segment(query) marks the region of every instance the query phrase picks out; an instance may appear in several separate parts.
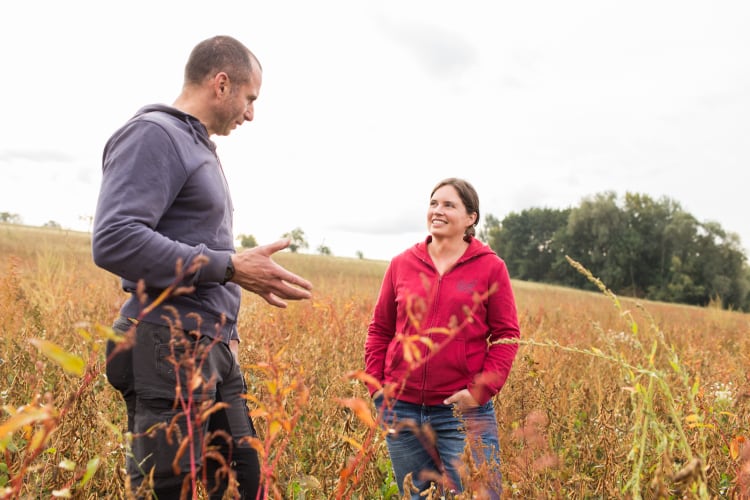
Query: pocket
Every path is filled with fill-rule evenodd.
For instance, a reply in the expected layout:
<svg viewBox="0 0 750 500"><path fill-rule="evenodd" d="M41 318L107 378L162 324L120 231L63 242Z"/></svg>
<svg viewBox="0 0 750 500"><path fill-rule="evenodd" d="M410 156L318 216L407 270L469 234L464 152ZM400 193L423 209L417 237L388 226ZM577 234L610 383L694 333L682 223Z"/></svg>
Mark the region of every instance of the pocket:
<svg viewBox="0 0 750 500"><path fill-rule="evenodd" d="M204 336L197 340L187 337L176 341L156 342L153 347L154 372L158 380L158 385L165 387L171 387L173 392L179 386L183 397L192 391L194 400L199 401L213 398L216 393L216 384L221 382L228 374L224 370L216 372L223 366L228 366L230 370L234 369L240 372L240 368L234 361L232 354L226 346L220 343L212 345L212 339ZM196 376L200 377L201 381L197 386L192 386ZM214 352L215 349L221 350L223 346L227 351L223 358L221 352ZM218 359L225 359L225 363L217 363Z"/></svg>
<svg viewBox="0 0 750 500"><path fill-rule="evenodd" d="M108 339L106 349L106 359L105 374L109 383L121 393L129 392L134 387L132 359L133 360L132 348L123 349L113 355L118 343ZM124 335L131 327L131 322L124 317L118 317L113 324L113 330L120 336Z"/></svg>
<svg viewBox="0 0 750 500"><path fill-rule="evenodd" d="M446 346L429 360L429 372L427 383L428 389L445 393L454 393L466 387L467 383L471 380L471 373L467 360L467 348L465 340L459 337L450 340L450 344Z"/></svg>
<svg viewBox="0 0 750 500"><path fill-rule="evenodd" d="M155 344L155 359L156 373L161 377L171 382L176 382L175 369L182 362L186 352L185 347L177 344L163 343Z"/></svg>
<svg viewBox="0 0 750 500"><path fill-rule="evenodd" d="M132 349L123 350L112 355L115 348L115 343L108 340L107 347L107 360L105 370L106 377L109 383L117 390L122 393L128 392L132 388L133 384Z"/></svg>
<svg viewBox="0 0 750 500"><path fill-rule="evenodd" d="M148 474L153 472L154 477L161 478L174 477L173 464L176 463L182 473L190 472L191 460L191 453L189 447L180 450L181 440L189 435L185 418L175 418L184 411L171 408L171 404L161 405L162 401L148 401L148 403L139 402L135 419L134 438L132 446L133 457L128 457L128 469L131 475ZM192 443L193 448L192 454L199 463L201 459L200 439L194 439ZM195 430L194 436L205 435L205 428L199 428ZM170 437L167 436L167 426L176 426L169 429Z"/></svg>

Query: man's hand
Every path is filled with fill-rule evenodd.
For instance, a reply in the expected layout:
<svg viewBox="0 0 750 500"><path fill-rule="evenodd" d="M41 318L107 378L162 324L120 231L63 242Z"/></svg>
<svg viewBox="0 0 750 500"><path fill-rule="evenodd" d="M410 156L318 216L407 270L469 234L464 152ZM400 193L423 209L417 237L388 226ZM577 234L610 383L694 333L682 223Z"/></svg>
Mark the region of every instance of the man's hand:
<svg viewBox="0 0 750 500"><path fill-rule="evenodd" d="M252 248L231 256L235 269L235 274L231 281L239 285L243 288L260 296L270 304L284 309L287 305L286 300L299 300L311 298L312 284L305 279L287 270L273 261L271 255L288 247L292 240L285 238L271 244Z"/></svg>

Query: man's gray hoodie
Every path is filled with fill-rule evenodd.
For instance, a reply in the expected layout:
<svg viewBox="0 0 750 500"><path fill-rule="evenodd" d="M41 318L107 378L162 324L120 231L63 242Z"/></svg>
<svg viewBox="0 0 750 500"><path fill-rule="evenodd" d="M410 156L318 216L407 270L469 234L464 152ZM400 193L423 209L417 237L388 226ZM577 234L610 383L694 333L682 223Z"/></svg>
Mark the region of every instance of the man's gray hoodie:
<svg viewBox="0 0 750 500"><path fill-rule="evenodd" d="M141 320L165 325L177 319L169 307L174 308L185 330L201 329L201 334L226 341L238 337L236 323L242 290L234 283L222 284L229 259L234 250L233 209L229 191L216 150L204 126L194 117L166 105L151 105L143 108L111 137L104 148L102 185L95 214L92 247L95 264L121 277L124 291L134 293L139 279L144 281L149 302L142 305L133 294L120 310L123 316L134 318L166 288L175 281L178 261L187 266L200 255L208 257L208 263L182 281L181 285L195 287L191 293L171 296Z"/></svg>

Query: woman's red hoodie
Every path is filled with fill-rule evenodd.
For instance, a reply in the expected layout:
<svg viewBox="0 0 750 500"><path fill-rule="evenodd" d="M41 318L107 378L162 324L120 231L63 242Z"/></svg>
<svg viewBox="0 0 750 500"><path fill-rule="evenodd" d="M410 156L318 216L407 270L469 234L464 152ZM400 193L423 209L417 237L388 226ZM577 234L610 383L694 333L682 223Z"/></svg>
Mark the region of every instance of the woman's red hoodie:
<svg viewBox="0 0 750 500"><path fill-rule="evenodd" d="M491 343L503 339L516 339L520 337L515 301L506 264L488 246L473 238L464 254L449 271L440 277L427 251L428 236L426 240L415 245L393 258L386 271L365 342L365 371L383 384L394 384L397 398L413 404L440 405L448 396L467 388L479 404L484 404L500 391L507 378L518 349L518 343ZM369 385L371 396L378 388Z"/></svg>

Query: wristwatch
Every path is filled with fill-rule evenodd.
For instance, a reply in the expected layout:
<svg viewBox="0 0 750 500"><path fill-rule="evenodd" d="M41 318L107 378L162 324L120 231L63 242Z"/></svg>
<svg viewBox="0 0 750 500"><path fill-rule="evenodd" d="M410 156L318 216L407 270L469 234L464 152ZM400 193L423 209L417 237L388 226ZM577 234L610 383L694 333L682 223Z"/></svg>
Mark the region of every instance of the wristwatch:
<svg viewBox="0 0 750 500"><path fill-rule="evenodd" d="M233 264L231 254L230 256L227 265L224 277L222 284L225 284L230 281L233 277L235 273L235 269Z"/></svg>

